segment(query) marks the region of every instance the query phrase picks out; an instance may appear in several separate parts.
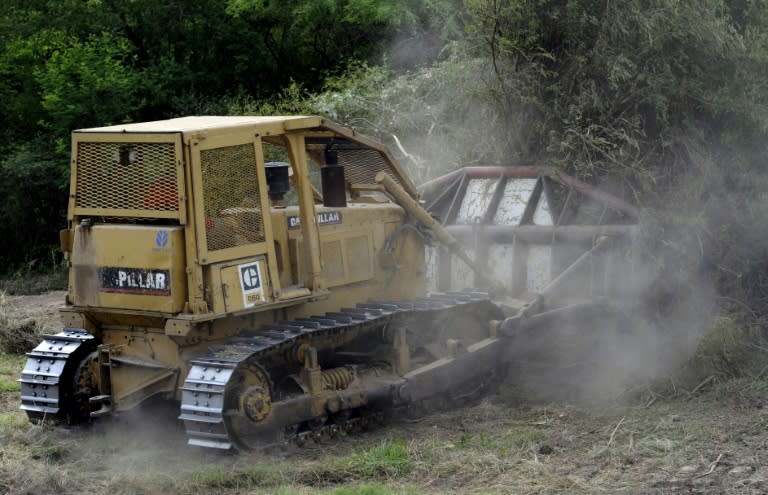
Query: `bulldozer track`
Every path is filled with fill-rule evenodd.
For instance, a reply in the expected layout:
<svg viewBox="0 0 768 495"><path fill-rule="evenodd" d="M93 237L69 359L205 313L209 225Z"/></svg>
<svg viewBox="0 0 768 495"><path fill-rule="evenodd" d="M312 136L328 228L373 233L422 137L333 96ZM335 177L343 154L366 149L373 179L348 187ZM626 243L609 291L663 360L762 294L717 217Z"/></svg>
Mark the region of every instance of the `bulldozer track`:
<svg viewBox="0 0 768 495"><path fill-rule="evenodd" d="M206 354L192 360L189 373L182 387L181 413L179 417L184 423L190 445L220 449L240 448L237 435L228 428L228 415L237 414L225 405L225 394L237 368L247 361L260 369L269 384L271 397L275 387L262 363L270 357L291 351L298 344L305 342L310 344L327 336L353 338L375 330L385 331L392 326L405 324L419 317L428 317L432 320L450 316L453 310L488 310L492 305L486 292L465 291L437 294L423 299L401 302L375 303L362 303L353 308L347 308L321 316L291 320L263 326L247 337L234 337L224 343L210 347ZM352 411L347 410L339 418L319 417L320 424L306 429L306 420L294 424L277 425L282 433L277 443L303 444L309 440L317 441L366 426L369 422L382 420L382 412L376 411L347 415Z"/></svg>
<svg viewBox="0 0 768 495"><path fill-rule="evenodd" d="M50 416L65 419L76 411L67 410L72 406L66 402L71 399L67 391L70 384L65 382L75 377L71 366L76 362L79 355L89 353L96 341L94 336L81 329L67 328L54 335L45 335L36 348L27 354L27 362L20 378L21 388L21 407L32 421L39 422Z"/></svg>

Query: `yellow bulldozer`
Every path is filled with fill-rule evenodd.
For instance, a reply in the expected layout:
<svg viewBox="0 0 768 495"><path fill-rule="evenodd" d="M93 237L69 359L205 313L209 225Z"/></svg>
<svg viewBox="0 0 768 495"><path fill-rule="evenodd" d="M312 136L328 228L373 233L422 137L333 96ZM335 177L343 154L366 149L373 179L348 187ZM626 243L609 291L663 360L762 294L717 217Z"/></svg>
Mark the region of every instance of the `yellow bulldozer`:
<svg viewBox="0 0 768 495"><path fill-rule="evenodd" d="M489 276L489 265L472 260L477 248L468 250L423 207L422 195L383 145L321 117L244 117L193 117L79 130L73 133L68 228L61 232L61 245L70 265L68 294L61 315L65 329L44 339L30 354L21 378L21 407L33 422L50 420L77 423L133 409L153 397L177 402L190 444L209 448L247 450L286 441L301 443L351 431L381 417L383 411L437 398L460 402L497 384L504 370L507 337L563 312L553 308L545 290L536 292L522 284L503 305L496 298L505 288ZM597 257L611 239L626 247L627 231L598 226L579 237L580 247L555 263L561 268L546 275L552 287L563 287L562 278ZM453 260L471 270L473 284L487 288L454 290L443 281L440 291L427 291L436 263L444 267ZM533 210L557 177L547 171L534 176L523 210ZM461 203L466 187L451 192L450 180L429 194L437 210ZM424 246L441 246L444 262L428 250ZM557 225L549 226L554 243ZM584 307L568 303L562 309Z"/></svg>

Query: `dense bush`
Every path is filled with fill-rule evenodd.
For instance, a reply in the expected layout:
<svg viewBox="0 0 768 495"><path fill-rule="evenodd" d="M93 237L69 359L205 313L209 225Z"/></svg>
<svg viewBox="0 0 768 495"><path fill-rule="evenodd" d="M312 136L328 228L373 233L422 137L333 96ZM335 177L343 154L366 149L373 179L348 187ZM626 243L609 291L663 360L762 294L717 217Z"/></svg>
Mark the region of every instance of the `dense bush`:
<svg viewBox="0 0 768 495"><path fill-rule="evenodd" d="M68 135L72 128L187 114L256 113L321 113L381 139L402 157L417 183L458 166L478 164L551 164L627 198L644 209L649 233L648 254L673 275L670 286L684 287L704 278L715 283L724 299L755 314L764 313L768 299L765 277L768 224L768 85L768 2L764 0L628 0L622 3L590 0L427 0L340 0L268 2L252 0L134 1L10 0L0 5L0 133L0 191L3 195L0 260L6 268L32 258L45 258L63 222L68 168Z"/></svg>

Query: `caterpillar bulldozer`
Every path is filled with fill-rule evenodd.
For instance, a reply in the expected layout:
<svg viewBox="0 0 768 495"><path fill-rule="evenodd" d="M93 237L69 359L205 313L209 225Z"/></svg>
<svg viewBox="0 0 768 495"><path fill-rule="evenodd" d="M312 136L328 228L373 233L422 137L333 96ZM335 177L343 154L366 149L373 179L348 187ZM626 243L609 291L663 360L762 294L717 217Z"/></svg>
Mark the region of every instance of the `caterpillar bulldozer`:
<svg viewBox="0 0 768 495"><path fill-rule="evenodd" d="M470 179L460 184L452 176L426 192L432 212L426 210L419 191L383 145L321 117L246 117L189 117L73 131L68 226L60 235L62 248L69 262L69 288L61 315L64 328L31 351L21 377L21 407L33 423L49 420L76 423L128 411L155 397L176 402L190 445L219 449L248 450L287 441L301 443L352 430L381 417L382 411L438 398L459 403L490 388L500 381L510 337L552 320L548 315L585 307L569 303L554 311L546 288L537 292L506 268L513 287L493 281L478 245L466 250L449 230L481 240L477 230L484 222L462 222L459 204L474 201ZM551 288L563 287L562 279L605 250L606 240L621 238L623 247L628 233L600 226L575 234L579 245L548 264L562 268L545 275ZM535 172L513 224L528 221L546 198L557 208L551 183L556 175ZM525 226L509 226L500 235L513 239L517 266L536 249L533 244L520 252L530 236L553 237L563 230L556 224L524 234ZM509 176L502 172L477 190L492 190L484 208L503 210ZM445 213L460 225L443 227L434 216ZM450 284L450 263L465 270ZM486 289L454 289L451 285L469 283ZM500 303L500 293L517 296Z"/></svg>

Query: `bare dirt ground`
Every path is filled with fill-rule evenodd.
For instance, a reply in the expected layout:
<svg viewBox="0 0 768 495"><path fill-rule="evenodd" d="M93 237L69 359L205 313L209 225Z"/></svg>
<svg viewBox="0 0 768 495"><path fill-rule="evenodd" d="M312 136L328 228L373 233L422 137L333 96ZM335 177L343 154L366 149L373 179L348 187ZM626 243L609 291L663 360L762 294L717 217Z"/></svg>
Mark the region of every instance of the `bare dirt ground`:
<svg viewBox="0 0 768 495"><path fill-rule="evenodd" d="M398 416L371 431L317 445L266 454L218 455L187 447L173 411L145 410L84 428L30 427L18 409L18 391L3 392L0 402L0 494L92 493L135 494L370 493L474 493L545 494L604 493L657 494L755 494L768 493L768 394L761 380L710 382L691 393L675 385L664 387L664 395L647 387L623 396L622 403L587 404L562 401L537 402L510 381L497 393L472 406L412 419ZM59 329L55 309L63 302L63 292L36 296L8 297L14 317L35 319L50 332ZM21 370L23 358L10 362Z"/></svg>
<svg viewBox="0 0 768 495"><path fill-rule="evenodd" d="M61 324L58 313L58 309L64 305L65 299L66 291L52 291L43 294L37 295L14 296L6 295L5 298L8 305L9 316L18 320L34 320L41 329L47 333L60 331Z"/></svg>

